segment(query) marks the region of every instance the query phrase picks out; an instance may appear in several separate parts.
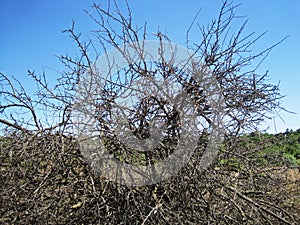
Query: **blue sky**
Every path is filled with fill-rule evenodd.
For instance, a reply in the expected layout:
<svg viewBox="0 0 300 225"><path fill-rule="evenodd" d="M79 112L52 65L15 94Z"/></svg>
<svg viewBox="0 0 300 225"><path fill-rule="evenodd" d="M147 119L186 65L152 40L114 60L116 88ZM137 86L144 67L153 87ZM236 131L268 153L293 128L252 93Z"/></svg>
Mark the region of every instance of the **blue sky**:
<svg viewBox="0 0 300 225"><path fill-rule="evenodd" d="M83 11L85 9L89 11L92 10L90 6L95 2L99 3L101 1L80 0L0 0L0 71L9 75L13 75L21 81L28 90L32 89L27 76L28 69L41 73L44 69L48 77L55 78L63 68L60 62L55 56L67 53L71 55L76 51L76 45L61 31L70 27L73 18L77 22L77 30L88 35L88 31L94 29L95 25ZM300 0L241 0L234 3L242 3L236 10L236 15L247 16L249 20L246 31L260 33L268 31L267 35L254 46L257 51L269 47L289 34L289 38L273 50L260 68L262 72L269 70L270 82L275 83L281 82L281 93L286 96L282 101L283 107L298 114L290 114L283 112L279 112L285 123L275 117L277 133L288 129L300 129L300 71L299 67L300 61ZM186 31L198 10L202 7L197 23L206 24L217 15L222 1L214 0L165 0L137 1L129 0L135 23L142 26L147 20L149 37L159 29L163 32L167 33L174 43L184 44ZM273 120L267 122L271 132L275 131ZM197 41L197 35L193 32L192 41Z"/></svg>

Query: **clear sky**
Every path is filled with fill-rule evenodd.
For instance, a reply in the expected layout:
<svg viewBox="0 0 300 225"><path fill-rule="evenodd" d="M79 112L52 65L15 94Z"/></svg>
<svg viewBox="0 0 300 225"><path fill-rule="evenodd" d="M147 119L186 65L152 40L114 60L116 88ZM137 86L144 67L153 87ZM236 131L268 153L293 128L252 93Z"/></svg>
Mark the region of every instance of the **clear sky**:
<svg viewBox="0 0 300 225"><path fill-rule="evenodd" d="M95 28L95 24L90 19L83 10L91 11L93 2L99 3L107 1L73 0L0 0L0 71L9 75L13 75L20 80L26 88L31 89L27 76L28 69L41 73L44 69L48 77L57 77L57 72L64 68L55 56L67 53L71 55L75 52L76 45L61 31L70 27L73 18L77 24L77 31L85 33ZM273 50L260 68L261 71L269 70L270 82L275 83L281 82L281 93L286 96L282 101L285 108L298 114L290 114L283 112L279 112L284 122L277 118L275 119L277 132L284 131L288 128L294 130L300 128L300 55L300 0L236 0L235 4L242 3L236 10L236 15L247 16L249 20L247 28L249 32L255 31L257 34L268 31L267 35L255 46L257 51L269 47L289 34L289 38ZM162 32L166 32L174 43L183 44L185 40L185 32L199 9L202 8L197 22L204 25L217 15L222 1L216 0L163 0L137 1L129 0L135 23L142 26L147 20L149 35L157 31L159 27ZM267 123L271 133L275 131L273 120ZM197 42L197 35L195 34L191 40Z"/></svg>

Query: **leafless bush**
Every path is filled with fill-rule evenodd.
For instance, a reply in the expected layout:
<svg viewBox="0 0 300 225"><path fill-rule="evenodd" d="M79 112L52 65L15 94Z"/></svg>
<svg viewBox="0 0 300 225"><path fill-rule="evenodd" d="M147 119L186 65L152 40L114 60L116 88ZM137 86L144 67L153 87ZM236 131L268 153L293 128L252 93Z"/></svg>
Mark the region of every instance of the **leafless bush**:
<svg viewBox="0 0 300 225"><path fill-rule="evenodd" d="M270 176L268 171L273 169L272 164L267 167L255 162L255 154L263 149L265 142L260 143L261 148L241 147L238 135L248 130L255 129L260 122L266 119L266 114L280 108L280 99L279 86L267 83L267 73L261 75L256 72L257 67L247 67L254 62L258 66L269 53L278 43L258 53L251 53L251 48L264 34L257 37L254 33L244 35L245 21L236 32L230 33L230 25L236 18L234 12L236 6L225 1L216 20L207 26L200 26L193 23L187 32L186 47L192 55L189 59L193 67L186 71L184 65L175 64L176 50L169 58L165 56L164 43L171 43L170 39L159 31L155 35L160 46L157 50L161 60L150 63L146 60L144 45L148 37L146 26L135 26L129 6L126 13L121 12L115 0L105 9L95 3L94 13L89 15L96 23L93 40L83 41L75 29L75 23L66 31L75 42L80 53L76 58L66 55L59 58L67 68L53 88L49 85L45 74L39 76L29 70L29 75L37 85L38 89L35 96L29 96L19 81L1 73L0 106L3 135L1 139L1 223L39 223L47 221L51 224L86 223L117 224L173 224L177 223L226 224L294 224L299 223L297 205L283 198L290 195L283 189L273 189L283 178ZM199 134L197 146L188 163L184 165L175 176L152 185L136 187L128 187L107 180L86 161L78 140L78 134L74 132L74 125L78 124L76 110L83 105L89 109L83 112L93 117L97 129L92 131L102 142L109 152L120 161L133 164L152 165L173 153L180 138L182 124L179 115L180 111L170 102L160 96L159 92L140 91L131 101L139 100L138 104L122 105L122 109L129 112L126 122L129 132L139 140L144 140L150 137L151 120L156 119L157 124L165 124L162 141L152 152L140 152L133 148L126 147L114 134L118 129L114 115L114 107L120 103L119 99L133 94L140 78L157 79L162 82L176 84L179 89L187 93L193 103L199 119ZM213 107L208 100L207 91L193 76L207 72L212 75L222 93L223 99L222 105L224 145L220 146L220 154L204 172L197 169L209 141L207 130L213 125L214 115ZM112 47L127 61L127 66L116 73L102 74L95 62L100 58L107 55ZM199 29L200 42L194 43L188 38L191 27ZM112 68L116 62L107 57L108 68ZM80 125L86 125L86 120L82 120ZM133 57L133 51L138 58Z"/></svg>

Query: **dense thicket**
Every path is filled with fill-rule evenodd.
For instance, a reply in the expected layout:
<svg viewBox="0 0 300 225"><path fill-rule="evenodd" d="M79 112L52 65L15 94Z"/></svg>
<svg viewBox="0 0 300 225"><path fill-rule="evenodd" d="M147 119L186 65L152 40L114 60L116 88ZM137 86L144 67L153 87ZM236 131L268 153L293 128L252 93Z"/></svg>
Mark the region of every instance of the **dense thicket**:
<svg viewBox="0 0 300 225"><path fill-rule="evenodd" d="M299 223L300 210L299 166L295 164L299 157L299 144L300 134L299 130L295 132L282 133L275 135L256 133L229 140L224 144L223 149L216 164L207 172L200 174L195 166L196 157L173 178L155 185L142 187L127 187L111 182L100 176L87 165L79 150L76 140L59 135L43 135L35 137L17 134L12 134L0 139L0 188L1 196L0 223L29 224L36 223L61 224L179 224L293 224ZM232 155L231 147L236 149Z"/></svg>
<svg viewBox="0 0 300 225"><path fill-rule="evenodd" d="M0 72L0 126L1 130L0 149L0 190L1 194L0 223L19 224L227 224L299 224L299 131L273 135L252 132L271 113L281 109L279 86L269 83L268 73L258 74L257 69L267 55L278 43L258 52L253 52L251 48L264 34L256 36L255 32L244 34L247 21L243 21L237 30L232 30L231 24L241 20L234 12L237 6L232 3L224 2L216 19L206 26L198 25L196 17L186 33L186 47L192 54L187 58L189 67L176 62L176 50L167 58L166 46L172 47L171 39L159 30L150 37L146 26L135 26L130 8L127 4L120 7L116 1L109 1L108 8L95 4L93 13L89 15L96 25L92 38L85 40L75 29L75 23L65 31L77 45L78 51L76 56L65 55L58 57L66 67L53 87L45 74L39 75L32 71L27 72L37 88L35 94L31 95L18 80ZM95 135L98 139L91 144L103 143L106 151L117 160L133 164L154 165L158 160L168 157L174 150L184 126L198 128L184 137L193 140L198 134L192 156L175 176L147 186L128 186L110 181L92 166L91 160L95 159L94 155L87 159L88 152L82 151L82 139ZM158 125L164 124L159 146L153 150L137 155L121 144L129 142L126 135L118 139L118 117L113 117L116 108L129 112L122 127L129 128L119 133L130 133L141 142L150 137L151 122L156 121ZM197 169L210 141L211 131L217 127L225 142L216 146L219 154L201 171ZM127 62L127 66L114 73L105 73L94 64L100 58L111 63L107 65L111 70L115 61L108 57L108 49L115 49ZM150 82L141 90L135 88L145 80L150 81L161 81L166 89L176 86L171 92L179 90L187 95L177 95L178 102L162 98L159 92L163 88L151 89ZM155 37L159 46L155 51L159 56L157 61L150 63L146 60L144 46L149 38ZM180 115L193 110L199 119L195 127L195 121L182 122ZM191 104L183 107L178 103L182 96L189 97ZM191 28L196 28L199 33L198 40L190 40ZM212 90L216 91L222 102L216 113L215 106L219 98L214 98ZM93 118L76 119L78 111ZM136 101L132 108L124 95ZM88 121L94 121L91 127L92 133L88 133ZM215 123L216 114L221 114L221 119ZM81 136L75 132L76 126L80 128Z"/></svg>

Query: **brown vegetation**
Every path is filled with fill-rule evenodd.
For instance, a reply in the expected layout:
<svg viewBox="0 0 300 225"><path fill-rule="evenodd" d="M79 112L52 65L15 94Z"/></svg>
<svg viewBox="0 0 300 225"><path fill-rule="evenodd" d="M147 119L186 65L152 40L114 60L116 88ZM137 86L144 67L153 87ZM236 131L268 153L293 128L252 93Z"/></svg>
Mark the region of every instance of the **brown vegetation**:
<svg viewBox="0 0 300 225"><path fill-rule="evenodd" d="M111 1L110 8L104 9L99 5L94 4L94 9L98 17L91 16L98 26L94 33L95 39L84 42L75 31L75 24L66 31L77 45L79 52L78 57L61 56L60 59L67 69L58 80L54 88L50 86L45 74L39 75L29 71L29 75L33 80L38 88L35 96L30 96L19 81L0 72L0 106L2 135L0 141L0 190L1 194L0 223L9 224L183 224L299 224L299 173L294 170L288 170L282 151L269 151L276 139L272 138L268 141L259 134L255 134L245 139L243 134L255 129L259 123L265 119L267 114L281 108L280 103L281 96L278 85L268 84L267 74L257 74L255 69L247 67L256 62L257 67L276 44L258 53L250 52L250 47L264 35L255 37L253 33L244 35L245 21L237 32L231 32L230 25L236 18L234 12L236 6L225 1L216 20L207 26L198 26L201 43L192 43L189 39L189 32L195 24L193 23L187 33L186 47L198 56L198 61L193 63L192 73L183 73L172 60L166 61L163 52L160 48L161 60L150 69L144 58L133 59L126 49L119 48L120 45L132 45L140 57L144 54L143 49L137 44L147 40L146 26L135 28L129 6L127 14L121 12L116 1ZM166 157L172 152L178 138L181 125L177 115L181 111L163 100L154 98L156 93L140 98L136 108L132 109L128 124L131 133L140 139L146 139L149 132L149 124L154 115L160 115L161 122L167 124L165 142L166 147L147 153L145 158L133 157L129 150L120 146L113 135L115 122L111 115L119 93L132 88L128 83L142 77L155 77L175 82L193 101L197 114L203 121L203 129L199 129L199 142L191 159L181 169L178 174L169 179L151 185L138 187L121 185L110 181L93 168L83 156L77 134L73 132L74 120L74 109L78 104L78 89L83 95L90 96L90 92L80 88L87 75L92 78L105 81L95 88L98 92L97 101L91 103L89 113L96 117L100 141L107 142L106 151L114 154L120 160L137 163L155 164L155 160ZM207 130L213 126L214 114L203 86L194 79L194 75L209 70L217 82L224 98L224 106L222 112L226 118L223 125L224 143L219 146L219 154L212 163L203 172L196 169L208 144ZM99 74L93 64L101 55L105 55L107 47L117 48L124 58L128 60L128 69L114 77L107 74ZM159 43L170 43L170 39L159 31L155 36ZM167 105L163 115L161 111ZM93 54L87 54L94 50Z"/></svg>

